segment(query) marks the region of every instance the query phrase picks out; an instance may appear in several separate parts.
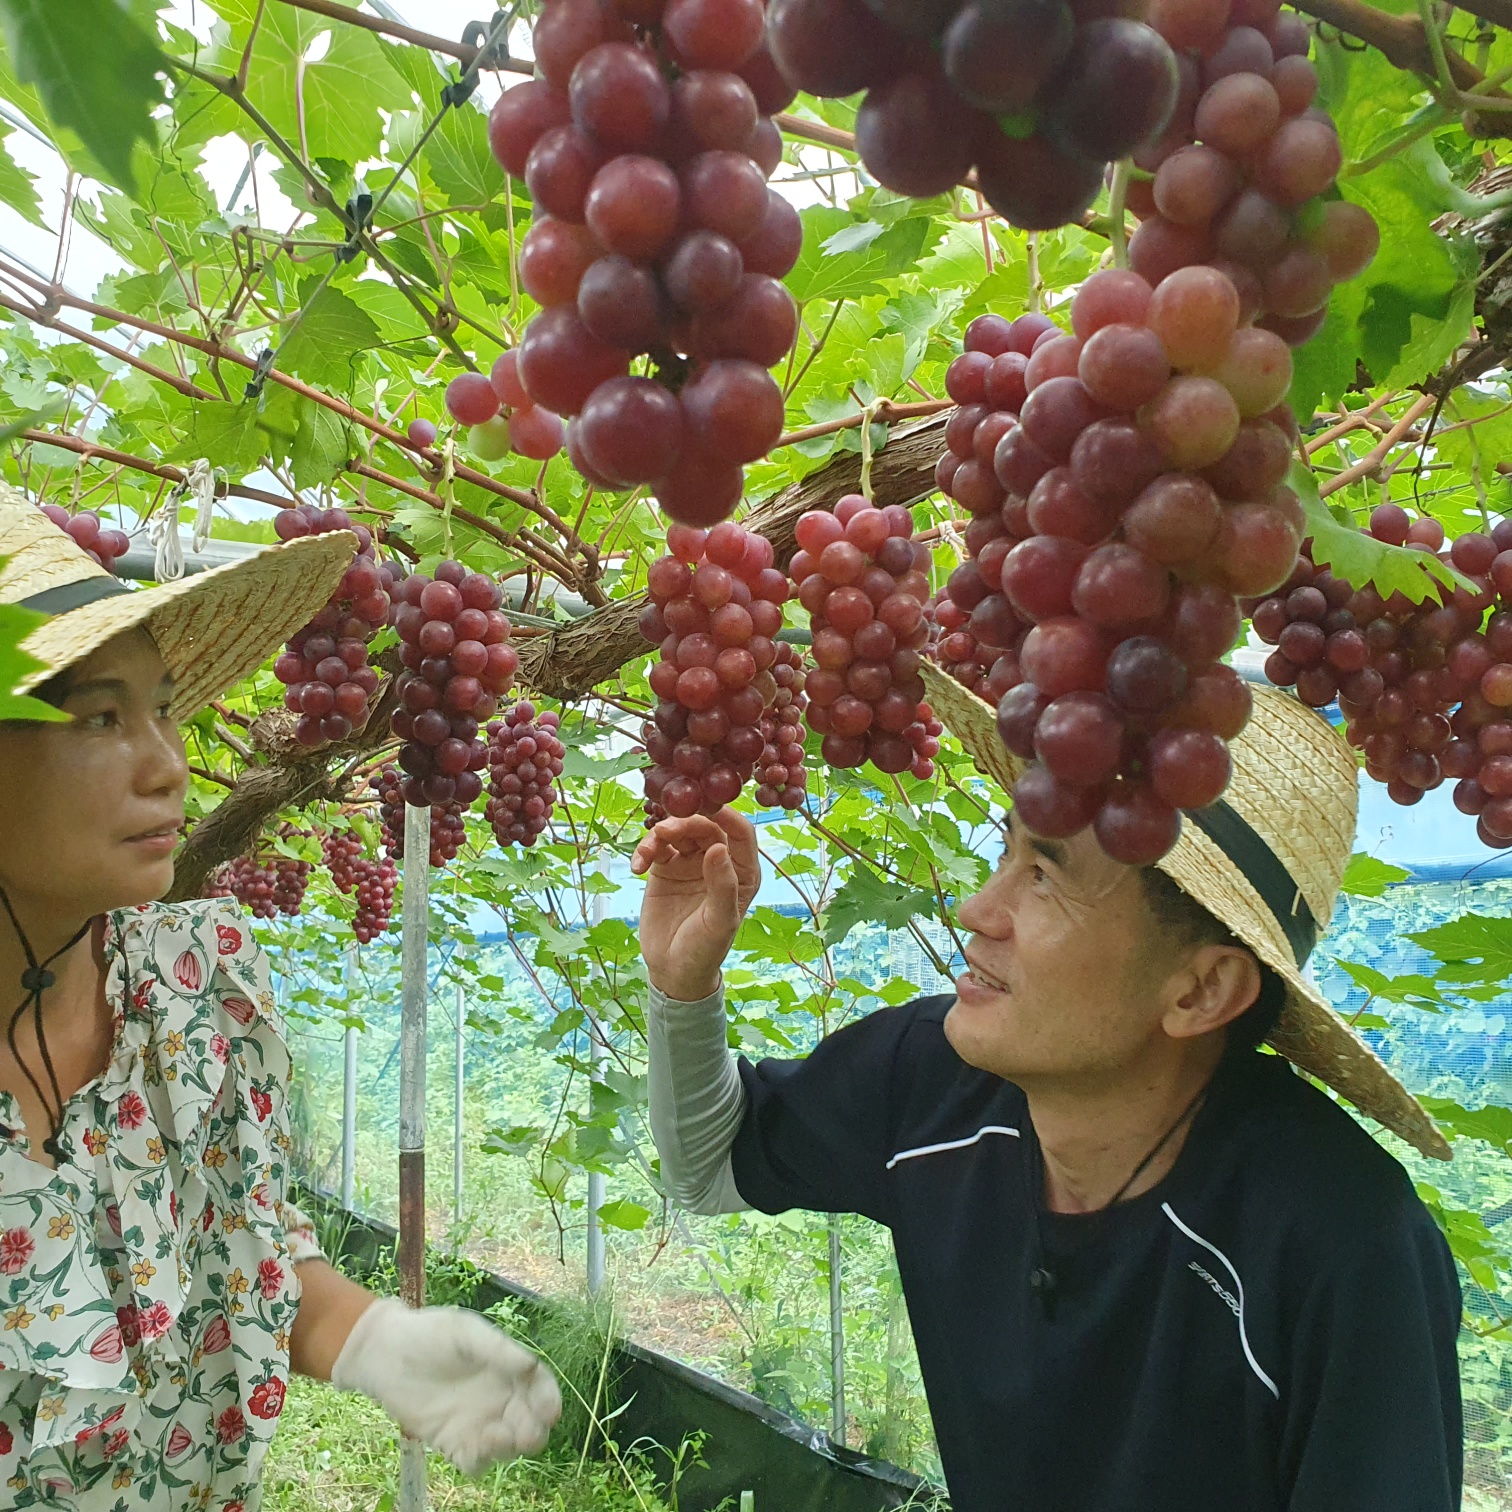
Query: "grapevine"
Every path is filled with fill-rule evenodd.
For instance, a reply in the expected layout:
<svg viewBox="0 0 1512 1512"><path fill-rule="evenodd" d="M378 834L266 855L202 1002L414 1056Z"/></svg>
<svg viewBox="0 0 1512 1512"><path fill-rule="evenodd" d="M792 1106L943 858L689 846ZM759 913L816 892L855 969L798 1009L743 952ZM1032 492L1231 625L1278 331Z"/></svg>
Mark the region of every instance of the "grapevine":
<svg viewBox="0 0 1512 1512"><path fill-rule="evenodd" d="M534 45L541 78L508 89L491 113L489 139L498 162L528 185L538 214L520 249L520 280L542 309L495 371L495 390L509 404L516 395L572 420L566 439L570 458L589 483L615 489L649 484L670 519L704 527L729 517L741 499L744 466L764 456L782 432L784 399L768 369L785 357L799 329L796 305L780 281L798 261L802 229L795 209L766 184L783 151L771 116L794 98L765 51L763 0L552 0L536 23ZM483 414L486 383L467 381Z"/></svg>

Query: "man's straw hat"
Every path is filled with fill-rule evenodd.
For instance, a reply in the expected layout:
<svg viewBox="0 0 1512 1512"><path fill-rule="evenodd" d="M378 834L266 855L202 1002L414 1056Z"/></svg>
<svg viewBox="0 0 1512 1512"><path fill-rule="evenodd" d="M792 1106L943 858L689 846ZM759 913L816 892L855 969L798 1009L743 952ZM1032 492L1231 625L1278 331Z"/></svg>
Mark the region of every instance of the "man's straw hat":
<svg viewBox="0 0 1512 1512"><path fill-rule="evenodd" d="M1288 990L1285 1012L1270 1042L1275 1049L1426 1155L1450 1160L1450 1148L1428 1114L1301 973L1313 941L1329 920L1354 841L1358 796L1357 765L1345 741L1316 713L1280 691L1256 690L1253 717L1231 746L1234 778L1220 805L1186 817L1177 846L1157 865L1280 976ZM1023 765L1003 746L993 707L928 663L923 669L931 704L977 764L1009 791Z"/></svg>
<svg viewBox="0 0 1512 1512"><path fill-rule="evenodd" d="M349 532L335 532L270 548L235 564L135 592L96 564L27 497L0 483L0 561L0 603L24 607L49 616L21 645L42 666L13 691L28 692L83 660L121 633L140 627L148 630L175 682L172 716L182 722L259 666L325 604L354 558L358 540Z"/></svg>

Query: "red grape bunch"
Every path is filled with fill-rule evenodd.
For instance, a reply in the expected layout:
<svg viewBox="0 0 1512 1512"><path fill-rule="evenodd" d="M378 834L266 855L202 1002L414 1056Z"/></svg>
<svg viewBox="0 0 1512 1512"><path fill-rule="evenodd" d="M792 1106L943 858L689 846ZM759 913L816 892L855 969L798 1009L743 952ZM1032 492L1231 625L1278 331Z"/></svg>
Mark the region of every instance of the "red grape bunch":
<svg viewBox="0 0 1512 1512"><path fill-rule="evenodd" d="M1379 245L1379 229L1368 210L1332 195L1343 154L1334 122L1315 102L1319 80L1309 56L1310 32L1300 16L1281 10L1279 0L1151 0L1148 19L1180 55L1181 95L1173 120L1161 139L1135 155L1135 164L1154 177L1131 184L1130 205L1144 220L1129 246L1130 265L1154 284L1181 266L1219 265L1239 290L1244 321L1256 320L1297 346L1321 328L1332 287L1356 276L1371 262Z"/></svg>
<svg viewBox="0 0 1512 1512"><path fill-rule="evenodd" d="M353 932L360 944L367 944L387 930L391 923L398 873L394 862L387 858L376 860L359 855L351 864L352 888L356 903Z"/></svg>
<svg viewBox="0 0 1512 1512"><path fill-rule="evenodd" d="M946 391L959 407L951 416L944 433L947 447L936 468L937 489L973 514L963 536L968 557L974 560L986 551L986 570L992 575L1012 544L998 515L1006 495L995 471L996 446L1016 424L1027 395L1027 369L1038 342L1051 342L1063 334L1047 316L1029 312L1011 324L995 318L975 320L967 331L964 352L947 370ZM999 598L984 599L975 612L963 608L950 597L948 587L926 606L926 616L938 632L931 651L942 667L964 685L995 703L1013 683L1016 660L1005 653L1023 627Z"/></svg>
<svg viewBox="0 0 1512 1512"><path fill-rule="evenodd" d="M129 550L129 539L123 531L104 526L99 515L93 511L82 511L72 514L61 506L54 504L44 504L39 506L49 520L67 533L86 555L108 571L115 572L115 562Z"/></svg>
<svg viewBox="0 0 1512 1512"><path fill-rule="evenodd" d="M558 734L560 716L554 711L537 712L532 703L520 702L504 718L488 724L490 782L486 816L501 847L516 843L530 847L546 829L557 800L555 781L562 773L565 748Z"/></svg>
<svg viewBox="0 0 1512 1512"><path fill-rule="evenodd" d="M332 829L322 837L322 847L323 859L334 885L339 892L350 895L356 883L355 863L364 853L362 839L352 830L337 831Z"/></svg>
<svg viewBox="0 0 1512 1512"><path fill-rule="evenodd" d="M807 706L806 674L800 653L788 642L780 641L776 644L777 658L771 669L777 692L762 717L760 728L765 745L756 765L756 802L764 808L781 808L792 811L802 807L807 787L807 772L804 766L804 717Z"/></svg>
<svg viewBox="0 0 1512 1512"><path fill-rule="evenodd" d="M1393 802L1411 806L1448 779L1457 781L1453 799L1462 812L1477 817L1480 840L1496 849L1512 845L1512 760L1512 691L1512 523L1503 522L1489 535L1477 532L1460 536L1443 555L1475 588L1440 588L1418 605L1397 593L1384 600L1372 586L1358 591L1313 565L1306 551L1283 589L1251 606L1252 623L1259 638L1278 647L1265 664L1268 678L1282 686L1294 686L1302 700L1320 706L1336 691L1350 743L1363 752L1367 774L1385 785ZM1427 516L1413 521L1401 507L1383 504L1372 513L1370 533L1386 543L1441 553L1444 528Z"/></svg>
<svg viewBox="0 0 1512 1512"><path fill-rule="evenodd" d="M644 778L647 807L652 818L711 813L736 800L768 748L761 720L779 701L777 636L790 589L769 541L730 521L706 531L675 524L667 532L668 555L653 563L647 576L651 599L639 616L641 635L661 649L648 678L658 703L642 733L652 765ZM792 769L801 769L801 745L790 766L784 762L784 788L793 784ZM780 747L778 757L794 754Z"/></svg>
<svg viewBox="0 0 1512 1512"><path fill-rule="evenodd" d="M913 519L906 507L879 508L861 495L847 495L833 511L810 511L799 518L796 529L798 547L789 569L813 628L812 669L806 679L808 725L822 736L822 757L833 768L857 768L869 761L884 773L930 777L939 747L918 666L929 635L923 604L928 597L928 548L913 543Z"/></svg>
<svg viewBox="0 0 1512 1512"><path fill-rule="evenodd" d="M282 541L346 530L356 534L360 550L327 605L289 641L286 651L275 661L274 674L285 687L285 707L299 716L295 731L298 742L309 747L346 739L366 718L369 702L379 685L379 675L368 665L368 645L375 632L386 624L391 606L385 569L378 564L371 532L340 509L325 511L303 506L282 511L273 519L276 533Z"/></svg>
<svg viewBox="0 0 1512 1512"><path fill-rule="evenodd" d="M565 426L558 415L535 404L521 386L517 373L518 353L512 349L500 354L488 376L474 372L461 374L448 384L444 401L451 419L469 428L467 442L470 452L481 461L496 462L511 454L544 462L561 452L565 438ZM422 419L410 423L409 439L417 445L433 446L437 435L434 423Z"/></svg>
<svg viewBox="0 0 1512 1512"><path fill-rule="evenodd" d="M457 804L465 811L481 793L487 746L478 738L479 725L494 716L499 699L511 687L520 661L509 641L511 624L501 610L502 592L497 582L452 560L439 564L434 579L415 573L398 583L391 621L400 638L399 656L404 668L396 684L399 707L392 716L392 731L404 741L398 763L407 775L403 798L414 807Z"/></svg>
<svg viewBox="0 0 1512 1512"><path fill-rule="evenodd" d="M788 83L818 96L841 97L867 90L856 120L856 148L870 173L897 193L924 198L945 193L974 167L982 193L995 210L1023 229L1048 229L1080 219L1101 191L1106 165L1160 136L1177 106L1181 77L1176 56L1156 30L1124 14L1130 7L1059 0L772 0L768 17L769 46Z"/></svg>
<svg viewBox="0 0 1512 1512"><path fill-rule="evenodd" d="M619 489L648 484L671 519L706 527L731 516L741 497L744 465L763 457L782 432L784 396L768 370L786 356L797 333L797 308L781 281L797 262L803 236L797 212L766 184L783 151L772 115L794 99L763 45L764 0L548 0L534 29L535 60L543 77L507 90L490 115L492 151L507 171L526 180L537 216L520 249L520 277L542 309L522 335L516 372L521 392L553 411L573 417L566 441L573 464L595 486Z"/></svg>
<svg viewBox="0 0 1512 1512"><path fill-rule="evenodd" d="M299 915L312 867L310 863L279 856L259 858L242 856L229 863L225 884L229 892L256 918L268 920L280 914L290 917Z"/></svg>
<svg viewBox="0 0 1512 1512"><path fill-rule="evenodd" d="M1296 562L1304 515L1285 483L1295 425L1282 402L1291 378L1291 353L1279 335L1241 325L1238 291L1218 269L1190 266L1154 287L1130 270L1107 270L1087 280L1071 305L1072 334L1062 336L985 315L975 325L955 384L1031 344L1019 422L1003 431L1003 416L978 405L957 412L955 454L976 456L974 429L987 424L999 497L978 468L972 489L961 488L964 460L949 481L972 504L975 556L948 580L948 597L970 620L974 638L1003 651L986 679L999 697L1000 728L1009 750L1035 763L1019 780L1014 798L1030 828L1049 836L1069 835L1093 823L1105 852L1126 864L1151 864L1176 843L1182 808L1201 808L1221 797L1231 771L1226 744L1247 721L1251 696L1240 678L1220 663L1242 626L1237 596L1266 594L1286 579Z"/></svg>
<svg viewBox="0 0 1512 1512"><path fill-rule="evenodd" d="M410 779L392 765L386 765L370 779L370 786L378 798L383 841L388 857L395 862L403 860L404 850L406 792ZM430 865L438 868L448 865L459 852L466 838L465 823L466 806L456 797L445 803L430 804Z"/></svg>

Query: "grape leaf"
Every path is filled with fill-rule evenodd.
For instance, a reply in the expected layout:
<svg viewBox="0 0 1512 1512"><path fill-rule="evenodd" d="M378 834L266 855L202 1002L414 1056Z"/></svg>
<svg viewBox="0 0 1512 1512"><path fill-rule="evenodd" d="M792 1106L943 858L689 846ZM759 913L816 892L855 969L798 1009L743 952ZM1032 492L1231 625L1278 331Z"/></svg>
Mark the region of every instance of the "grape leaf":
<svg viewBox="0 0 1512 1512"><path fill-rule="evenodd" d="M1475 1110L1469 1109L1452 1099L1423 1096L1420 1100L1425 1109L1449 1135L1482 1141L1512 1156L1512 1109L1494 1105Z"/></svg>
<svg viewBox="0 0 1512 1512"><path fill-rule="evenodd" d="M5 145L11 133L0 136L0 201L12 207L27 221L39 227L44 227L35 177L16 162Z"/></svg>
<svg viewBox="0 0 1512 1512"><path fill-rule="evenodd" d="M1418 974L1388 976L1365 964L1340 959L1337 964L1354 982L1372 998L1409 1006L1436 1013L1453 1006L1440 995L1432 979Z"/></svg>
<svg viewBox="0 0 1512 1512"><path fill-rule="evenodd" d="M832 898L823 916L823 938L828 945L836 944L858 925L865 922L877 923L890 930L904 929L916 915L933 911L938 906L934 892L907 887L884 877L865 864L857 862L850 877Z"/></svg>
<svg viewBox="0 0 1512 1512"><path fill-rule="evenodd" d="M486 118L470 104L447 111L426 145L424 155L436 186L454 203L482 207L505 192L505 174L488 146Z"/></svg>
<svg viewBox="0 0 1512 1512"><path fill-rule="evenodd" d="M304 312L278 352L279 368L305 378L310 382L344 391L351 389L361 354L381 344L381 337L375 322L350 294L331 285L319 290L318 280L312 277L302 282L300 294Z"/></svg>
<svg viewBox="0 0 1512 1512"><path fill-rule="evenodd" d="M1354 853L1347 867L1340 888L1341 892L1364 897L1381 897L1391 885L1408 880L1410 873L1404 869L1384 862L1365 853Z"/></svg>
<svg viewBox="0 0 1512 1512"><path fill-rule="evenodd" d="M150 110L164 97L159 72L165 62L153 39L113 0L0 0L0 17L16 77L24 84L34 84L50 119L73 130L116 185L135 191L137 180L132 151L136 142L156 143Z"/></svg>
<svg viewBox="0 0 1512 1512"><path fill-rule="evenodd" d="M1376 540L1366 532L1336 519L1319 495L1316 478L1309 467L1299 461L1293 463L1287 481L1303 504L1307 519L1307 531L1312 540L1312 560L1358 588L1371 583L1384 598L1399 591L1413 603L1421 603L1435 593L1435 582L1447 587L1468 586L1463 578L1431 553L1392 546Z"/></svg>
<svg viewBox="0 0 1512 1512"><path fill-rule="evenodd" d="M13 720L56 722L65 720L68 716L48 703L14 691L21 680L40 670L43 664L22 649L21 643L46 617L11 605L0 605L0 721ZM0 571L4 568L6 559L0 557Z"/></svg>
<svg viewBox="0 0 1512 1512"><path fill-rule="evenodd" d="M1512 979L1512 919L1469 914L1429 930L1408 934L1407 938L1445 963L1440 979L1457 984L1499 985Z"/></svg>

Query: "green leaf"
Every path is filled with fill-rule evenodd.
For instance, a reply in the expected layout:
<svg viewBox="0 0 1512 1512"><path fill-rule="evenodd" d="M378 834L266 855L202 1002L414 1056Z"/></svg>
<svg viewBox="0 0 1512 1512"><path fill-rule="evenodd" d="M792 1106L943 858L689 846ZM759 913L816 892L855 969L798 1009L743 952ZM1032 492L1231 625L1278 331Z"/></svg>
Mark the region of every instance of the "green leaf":
<svg viewBox="0 0 1512 1512"><path fill-rule="evenodd" d="M448 110L427 144L424 153L433 180L453 204L483 207L505 192L505 174L488 146L486 117L470 105Z"/></svg>
<svg viewBox="0 0 1512 1512"><path fill-rule="evenodd" d="M382 337L374 321L348 293L329 284L320 290L318 278L310 277L299 288L304 311L278 351L277 365L284 371L291 372L313 384L349 391L356 381L358 365L362 354L381 345Z"/></svg>
<svg viewBox="0 0 1512 1512"><path fill-rule="evenodd" d="M602 1204L598 1212L599 1220L608 1226L627 1231L636 1231L644 1228L651 1217L650 1211L644 1207L627 1199L618 1199Z"/></svg>
<svg viewBox="0 0 1512 1512"><path fill-rule="evenodd" d="M1307 531L1312 540L1312 558L1317 565L1327 567L1359 589L1371 583L1384 598L1397 591L1416 604L1437 593L1436 584L1452 587L1462 586L1463 580L1433 554L1385 544L1353 525L1339 522L1321 499L1315 474L1298 460L1293 463L1287 481L1303 504L1307 519Z"/></svg>
<svg viewBox="0 0 1512 1512"><path fill-rule="evenodd" d="M12 207L28 222L45 229L40 207L40 199L35 187L35 177L16 162L5 145L11 133L0 136L0 201Z"/></svg>
<svg viewBox="0 0 1512 1512"><path fill-rule="evenodd" d="M1408 934L1407 938L1438 958L1445 966L1439 977L1446 982L1498 985L1512 979L1512 918L1470 914L1429 930Z"/></svg>
<svg viewBox="0 0 1512 1512"><path fill-rule="evenodd" d="M1492 1104L1478 1110L1468 1109L1452 1099L1425 1096L1420 1099L1426 1111L1450 1136L1474 1139L1488 1144L1508 1155L1512 1155L1512 1108Z"/></svg>
<svg viewBox="0 0 1512 1512"><path fill-rule="evenodd" d="M18 80L35 86L52 121L73 130L118 186L134 191L137 180L132 160L135 143L156 144L150 110L164 97L159 73L165 62L154 41L116 0L0 0L0 20Z"/></svg>
<svg viewBox="0 0 1512 1512"><path fill-rule="evenodd" d="M1341 885L1341 891L1357 896L1368 897L1382 897L1390 885L1406 881L1411 874L1406 870L1381 861L1365 853L1354 853L1347 867Z"/></svg>
<svg viewBox="0 0 1512 1512"><path fill-rule="evenodd" d="M291 456L295 482L301 488L314 487L331 482L344 464L359 451L352 430L343 418L328 408L302 398L299 411L299 427L295 435Z"/></svg>
<svg viewBox="0 0 1512 1512"><path fill-rule="evenodd" d="M876 923L890 930L903 929L915 916L936 909L937 900L933 892L908 887L889 880L868 866L857 862L848 881L835 894L823 916L823 936L827 944L836 944L860 923Z"/></svg>
<svg viewBox="0 0 1512 1512"><path fill-rule="evenodd" d="M44 616L9 605L0 605L0 721L59 722L69 718L63 712L40 700L14 692L21 680L41 671L44 664L20 648L21 642L46 620ZM4 569L6 559L0 557L0 572Z"/></svg>
<svg viewBox="0 0 1512 1512"><path fill-rule="evenodd" d="M1336 963L1352 980L1372 997L1432 1012L1440 1012L1453 1006L1443 998L1433 980L1418 974L1412 974L1390 977L1369 966L1355 962L1341 960Z"/></svg>

